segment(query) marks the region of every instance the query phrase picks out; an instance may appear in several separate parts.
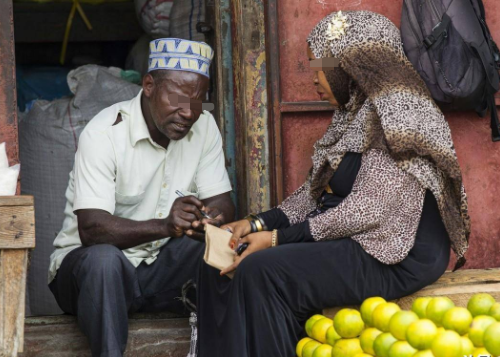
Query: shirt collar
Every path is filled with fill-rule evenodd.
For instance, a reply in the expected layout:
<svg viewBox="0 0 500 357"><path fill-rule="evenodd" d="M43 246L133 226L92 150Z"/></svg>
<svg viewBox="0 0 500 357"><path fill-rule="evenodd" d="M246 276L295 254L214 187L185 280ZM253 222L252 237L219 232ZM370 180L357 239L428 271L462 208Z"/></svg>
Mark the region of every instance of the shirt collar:
<svg viewBox="0 0 500 357"><path fill-rule="evenodd" d="M141 104L141 98L143 90L141 89L139 93L136 97L132 99L129 109L129 121L130 137L131 145L135 147L137 142L144 139L149 139L151 143L153 141L151 137L142 111Z"/></svg>

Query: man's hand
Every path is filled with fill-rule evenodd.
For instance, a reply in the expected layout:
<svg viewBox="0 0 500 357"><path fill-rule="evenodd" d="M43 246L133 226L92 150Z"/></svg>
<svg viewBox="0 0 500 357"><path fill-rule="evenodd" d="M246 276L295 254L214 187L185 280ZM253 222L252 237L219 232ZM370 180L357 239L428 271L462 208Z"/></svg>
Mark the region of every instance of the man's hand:
<svg viewBox="0 0 500 357"><path fill-rule="evenodd" d="M173 204L169 216L165 219L166 229L168 233L166 236L175 237L175 238L182 237L188 230L192 231L193 226L193 222L199 221L202 217L199 210L203 208L203 203L194 196L188 196L182 197L176 199Z"/></svg>
<svg viewBox="0 0 500 357"><path fill-rule="evenodd" d="M210 218L203 218L192 223L192 229L186 231L186 235L196 240L204 241L205 237L205 225L208 224L220 227L225 221L224 213L217 208L203 207L202 210L207 213Z"/></svg>
<svg viewBox="0 0 500 357"><path fill-rule="evenodd" d="M229 192L208 198L203 200L203 206L200 208L209 215L210 219L200 216L199 219L193 222L190 229L186 230L185 232L188 237L204 242L205 240L205 233L204 229L206 224L210 224L218 227L225 223L234 219L234 205L231 200L230 193Z"/></svg>

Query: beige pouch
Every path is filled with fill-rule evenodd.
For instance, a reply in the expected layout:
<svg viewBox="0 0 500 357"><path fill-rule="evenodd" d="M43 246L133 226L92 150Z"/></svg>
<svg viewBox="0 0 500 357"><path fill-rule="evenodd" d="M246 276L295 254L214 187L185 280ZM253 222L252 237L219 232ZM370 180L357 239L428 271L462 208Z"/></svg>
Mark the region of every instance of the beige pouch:
<svg viewBox="0 0 500 357"><path fill-rule="evenodd" d="M214 226L206 224L205 229L205 239L206 245L204 257L204 261L209 265L220 270L224 269L233 264L235 253L229 246L229 242L231 238L232 234L227 231ZM226 274L229 278L233 278L234 272Z"/></svg>

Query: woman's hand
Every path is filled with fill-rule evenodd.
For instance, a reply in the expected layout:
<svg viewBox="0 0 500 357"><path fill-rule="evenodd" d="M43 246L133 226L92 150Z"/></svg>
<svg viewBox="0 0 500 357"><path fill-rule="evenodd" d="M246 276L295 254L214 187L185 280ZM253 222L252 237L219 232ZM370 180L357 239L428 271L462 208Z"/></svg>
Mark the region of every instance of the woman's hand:
<svg viewBox="0 0 500 357"><path fill-rule="evenodd" d="M224 225L220 229L228 230L232 233L232 237L229 242L230 249L235 249L240 242L240 238L245 237L251 233L251 226L248 220L244 219Z"/></svg>
<svg viewBox="0 0 500 357"><path fill-rule="evenodd" d="M255 252L266 249L271 247L272 243L272 232L266 231L261 232L249 234L245 237L239 240L239 243L249 243L247 249L239 256L235 254L234 263L230 266L222 270L220 274L224 275L233 271L234 271L245 257Z"/></svg>

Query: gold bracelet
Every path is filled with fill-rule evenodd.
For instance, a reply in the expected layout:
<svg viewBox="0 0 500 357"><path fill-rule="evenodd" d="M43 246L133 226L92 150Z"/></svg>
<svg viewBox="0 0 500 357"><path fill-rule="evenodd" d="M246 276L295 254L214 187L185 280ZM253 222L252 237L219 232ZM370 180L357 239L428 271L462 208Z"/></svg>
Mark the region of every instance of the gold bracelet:
<svg viewBox="0 0 500 357"><path fill-rule="evenodd" d="M253 220L257 228L258 233L259 232L263 231L263 227L260 221L261 220L255 219Z"/></svg>
<svg viewBox="0 0 500 357"><path fill-rule="evenodd" d="M276 247L277 243L277 240L278 230L276 229L272 231L272 238L271 247Z"/></svg>

